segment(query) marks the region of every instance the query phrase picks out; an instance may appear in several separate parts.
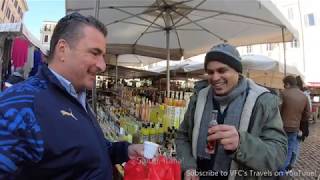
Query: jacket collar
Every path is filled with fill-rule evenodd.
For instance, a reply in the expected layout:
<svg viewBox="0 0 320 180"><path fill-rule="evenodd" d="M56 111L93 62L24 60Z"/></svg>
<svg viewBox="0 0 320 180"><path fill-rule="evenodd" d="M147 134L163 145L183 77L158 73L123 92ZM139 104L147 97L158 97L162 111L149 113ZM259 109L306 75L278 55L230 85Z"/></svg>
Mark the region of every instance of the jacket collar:
<svg viewBox="0 0 320 180"><path fill-rule="evenodd" d="M68 93L64 86L63 86L57 78L50 70L47 65L43 65L39 71L38 70L37 76L39 76L47 80L51 83L53 84L65 92Z"/></svg>

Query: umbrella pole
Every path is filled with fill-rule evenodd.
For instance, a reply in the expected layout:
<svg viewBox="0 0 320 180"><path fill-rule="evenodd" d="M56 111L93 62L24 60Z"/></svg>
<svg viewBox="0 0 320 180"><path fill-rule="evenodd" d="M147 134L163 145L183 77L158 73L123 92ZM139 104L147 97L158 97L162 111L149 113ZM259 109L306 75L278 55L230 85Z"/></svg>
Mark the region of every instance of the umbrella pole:
<svg viewBox="0 0 320 180"><path fill-rule="evenodd" d="M284 27L281 28L282 34L282 40L283 46L284 60L284 75L286 76L287 75L286 68L286 47L285 42L284 31Z"/></svg>
<svg viewBox="0 0 320 180"><path fill-rule="evenodd" d="M166 30L166 41L167 57L167 71L166 75L167 74L166 78L167 80L166 84L167 88L167 95L169 94L170 90L170 39L169 41L170 35L170 30Z"/></svg>
<svg viewBox="0 0 320 180"><path fill-rule="evenodd" d="M97 108L96 104L97 100L96 83L96 78L95 78L92 90L92 107L94 112L97 113ZM99 12L100 0L96 0L95 13L95 18L98 19L99 19Z"/></svg>
<svg viewBox="0 0 320 180"><path fill-rule="evenodd" d="M116 60L115 73L115 88L119 87L118 86L118 55L116 55Z"/></svg>

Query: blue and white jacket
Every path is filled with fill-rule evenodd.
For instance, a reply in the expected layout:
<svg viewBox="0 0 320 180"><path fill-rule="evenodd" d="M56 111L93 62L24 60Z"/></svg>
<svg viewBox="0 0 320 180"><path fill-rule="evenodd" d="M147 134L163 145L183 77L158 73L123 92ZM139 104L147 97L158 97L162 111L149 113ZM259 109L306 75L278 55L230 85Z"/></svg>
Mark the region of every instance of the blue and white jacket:
<svg viewBox="0 0 320 180"><path fill-rule="evenodd" d="M17 179L48 180L77 179L112 180L112 164L121 163L128 160L128 143L121 142L117 143L112 143L106 140L93 113L88 109L88 113L83 107L76 98L72 97L65 89L47 66L43 66L39 73L23 82L15 85L0 94L0 179Z"/></svg>

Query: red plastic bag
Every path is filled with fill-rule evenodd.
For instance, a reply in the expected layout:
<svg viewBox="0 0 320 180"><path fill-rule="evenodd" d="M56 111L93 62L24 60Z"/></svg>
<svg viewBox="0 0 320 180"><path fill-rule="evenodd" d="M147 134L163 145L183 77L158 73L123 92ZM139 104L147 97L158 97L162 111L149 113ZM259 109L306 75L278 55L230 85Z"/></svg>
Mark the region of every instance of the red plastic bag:
<svg viewBox="0 0 320 180"><path fill-rule="evenodd" d="M144 162L139 160L130 160L125 166L125 173L124 180L181 180L181 169L180 164L177 160L165 158L164 156L159 156L158 158Z"/></svg>
<svg viewBox="0 0 320 180"><path fill-rule="evenodd" d="M144 164L141 160L135 159L131 160L130 160L125 164L124 175L124 180L146 180L147 174L146 168Z"/></svg>

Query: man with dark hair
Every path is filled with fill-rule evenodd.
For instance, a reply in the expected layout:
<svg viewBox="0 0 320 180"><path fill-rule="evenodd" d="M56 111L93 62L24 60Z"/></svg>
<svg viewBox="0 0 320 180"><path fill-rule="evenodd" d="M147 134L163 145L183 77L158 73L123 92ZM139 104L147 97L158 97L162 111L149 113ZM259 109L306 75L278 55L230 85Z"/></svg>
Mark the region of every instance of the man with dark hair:
<svg viewBox="0 0 320 180"><path fill-rule="evenodd" d="M283 80L284 88L286 89L290 87L296 87L297 89L297 81L295 77L290 75L288 76L286 76Z"/></svg>
<svg viewBox="0 0 320 180"><path fill-rule="evenodd" d="M70 43L70 46L73 47L75 46L77 42L81 39L84 34L83 30L81 29L85 26L91 26L93 27L101 33L105 38L107 35L107 30L103 24L99 21L93 17L89 16L89 17L82 18L84 17L78 13L73 13L72 15L66 16L58 22L61 22L56 25L56 26L50 42L50 48L49 55L48 59L50 60L53 58L56 47L60 39L63 39Z"/></svg>
<svg viewBox="0 0 320 180"><path fill-rule="evenodd" d="M288 169L292 169L294 167L298 157L299 157L301 142L305 140L306 136L307 138L309 134L309 123L308 121L300 121L300 123L299 132L297 137L298 141L297 145L296 154L291 158L292 160L289 165ZM307 98L308 99L309 113L309 120L310 122L311 116L311 110L312 104L310 96L310 92L308 91L306 87L304 87L304 83L301 77L302 76L297 76L296 79L298 88L302 91Z"/></svg>
<svg viewBox="0 0 320 180"><path fill-rule="evenodd" d="M259 173L276 171L283 163L285 159L287 150L287 142L282 123L278 107L278 101L276 96L270 93L267 89L257 85L253 81L242 76L242 66L240 56L236 48L228 44L220 44L213 47L205 56L204 68L208 75L209 86L197 86L195 95L191 97L189 105L183 121L177 133L176 143L177 145L177 155L182 163L182 168L185 172L185 180L192 180L203 179L226 179L230 178L241 179L261 179L255 172ZM213 117L216 117L217 122L216 126L211 124Z"/></svg>
<svg viewBox="0 0 320 180"><path fill-rule="evenodd" d="M284 171L290 170L291 164L297 157L298 140L297 138L301 123L303 124L308 123L310 107L309 106L307 97L304 94L298 87L296 77L289 75L284 78L283 81L284 85L284 89L281 95L282 99L281 111L282 121L283 119L284 128L288 138L288 152L286 160L281 170Z"/></svg>
<svg viewBox="0 0 320 180"><path fill-rule="evenodd" d="M91 89L95 82L96 74L106 69L104 57L106 53L106 30L102 23L92 17L85 17L77 13L73 13L62 18L58 23L54 31L51 43L48 66L42 66L37 75L9 88L0 95L0 179L28 179L32 180L63 179L81 179L112 180L112 164L122 163L129 159L143 155L143 145L134 144L130 145L124 142L117 142L113 143L105 139L94 114L86 100L86 90Z"/></svg>

